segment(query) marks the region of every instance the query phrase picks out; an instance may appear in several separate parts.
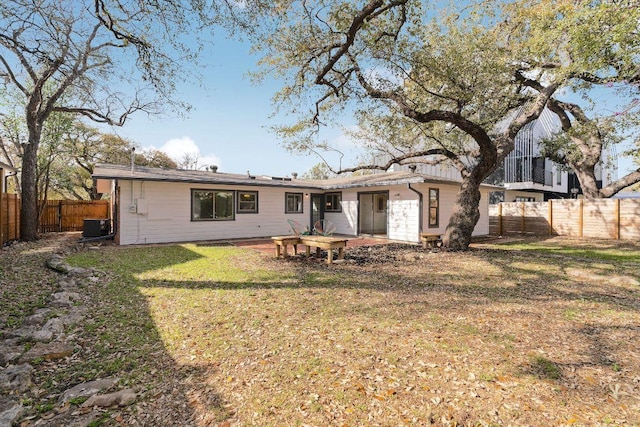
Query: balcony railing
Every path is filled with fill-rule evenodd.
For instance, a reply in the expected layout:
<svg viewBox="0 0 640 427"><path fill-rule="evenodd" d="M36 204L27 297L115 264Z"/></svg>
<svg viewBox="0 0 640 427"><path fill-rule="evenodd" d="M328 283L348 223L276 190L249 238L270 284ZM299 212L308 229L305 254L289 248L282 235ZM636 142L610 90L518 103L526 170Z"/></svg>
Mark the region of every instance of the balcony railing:
<svg viewBox="0 0 640 427"><path fill-rule="evenodd" d="M535 167L522 167L525 165L517 165L521 167L507 168L504 179L505 183L523 183L530 182L551 187L553 186L553 173L543 168Z"/></svg>

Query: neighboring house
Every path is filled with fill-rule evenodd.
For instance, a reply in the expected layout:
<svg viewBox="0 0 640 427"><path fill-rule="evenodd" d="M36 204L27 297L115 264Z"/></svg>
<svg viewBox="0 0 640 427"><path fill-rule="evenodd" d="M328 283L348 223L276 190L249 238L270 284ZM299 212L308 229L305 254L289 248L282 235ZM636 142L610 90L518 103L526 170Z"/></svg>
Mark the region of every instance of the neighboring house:
<svg viewBox="0 0 640 427"><path fill-rule="evenodd" d="M575 198L582 194L579 182L575 174L555 163L542 155L540 142L544 139L551 137L561 129L561 125L557 116L546 108L538 119L528 124L517 134L514 149L505 159L502 167L496 176L501 176L502 180L496 179L491 181L505 186L504 201L545 201L550 199ZM612 164L609 168L599 165L596 169L596 173L598 188L608 185L616 173L614 153L607 150L603 154L604 164Z"/></svg>
<svg viewBox="0 0 640 427"><path fill-rule="evenodd" d="M507 155L501 167L488 178L486 182L504 187L503 194L498 198L505 202L520 201L545 201L550 199L569 198L577 198L582 192L579 182L575 174L563 168L549 159L542 156L540 143L543 139L548 138L560 130L560 123L556 115L546 108L538 119L525 126L516 136L514 150ZM615 153L607 151L602 155L611 166L607 167L600 166L596 170L597 184L600 189L616 178L616 158ZM460 180L460 174L453 166L417 164L417 171L423 173L454 180ZM394 165L393 171L409 170L410 165Z"/></svg>
<svg viewBox="0 0 640 427"><path fill-rule="evenodd" d="M101 164L96 166L93 174L99 192L111 194L115 241L121 245L278 236L292 234L287 220L293 220L311 229L316 220L328 219L337 227L336 234L349 235L374 235L405 242L419 242L419 232L443 234L452 211L452 206L459 187L459 182L412 172L394 172L321 180L308 180L285 177L252 176L248 174L232 174L208 171L162 169ZM489 233L488 194L496 186L482 186L481 195L480 218L473 235L485 235Z"/></svg>

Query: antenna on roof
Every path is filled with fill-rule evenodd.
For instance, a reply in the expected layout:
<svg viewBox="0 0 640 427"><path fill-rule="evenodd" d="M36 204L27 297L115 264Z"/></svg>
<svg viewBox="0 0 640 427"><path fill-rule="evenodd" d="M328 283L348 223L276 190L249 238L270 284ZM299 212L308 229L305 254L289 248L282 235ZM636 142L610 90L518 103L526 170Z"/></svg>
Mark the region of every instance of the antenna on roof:
<svg viewBox="0 0 640 427"><path fill-rule="evenodd" d="M135 147L132 147L131 150L131 155L130 159L131 165L131 172L133 175L134 171L135 155Z"/></svg>

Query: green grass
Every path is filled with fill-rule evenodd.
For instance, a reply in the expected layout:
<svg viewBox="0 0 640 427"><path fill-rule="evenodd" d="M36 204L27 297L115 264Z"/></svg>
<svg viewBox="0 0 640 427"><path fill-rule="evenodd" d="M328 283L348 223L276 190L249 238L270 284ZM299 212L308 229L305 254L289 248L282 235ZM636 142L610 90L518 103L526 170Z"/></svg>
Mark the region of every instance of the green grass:
<svg viewBox="0 0 640 427"><path fill-rule="evenodd" d="M428 425L427 414L462 425L492 425L498 407L501 423L537 425L542 412L551 425L561 424L581 411L600 411L591 417L620 413L619 402L606 403L592 410L581 404L586 398L607 402L607 384L631 382L624 374L640 370L640 363L632 357L640 314L630 308L640 299L637 286L630 281L604 282L597 277L637 276L637 267L623 264L607 270L573 248L558 246L555 254L546 243L535 243L522 251L515 246L492 245L493 250L464 253L439 253L416 263L362 266L343 264L329 267L311 262L275 260L247 249L192 244L139 247L105 247L95 251L80 251L67 258L69 264L103 270L108 276L89 290L94 302L81 337L92 345L67 366L61 366L46 387L52 394L64 385L107 376L117 376L123 384L144 389L143 400L169 394L174 402L185 402L194 414L217 422L237 418L240 425L367 425L373 419L381 425ZM599 345L625 368L605 364L595 356ZM612 257L598 257L599 262L619 263L618 249L595 249ZM566 274L567 259L574 270L586 272L584 277ZM563 374L563 366L572 366L570 381ZM511 412L502 409L504 403L521 409ZM547 400L551 386L556 395ZM535 250L542 256L529 256Z"/></svg>
<svg viewBox="0 0 640 427"><path fill-rule="evenodd" d="M531 359L531 367L532 371L543 379L558 380L562 379L562 373L561 369L557 364L550 360L542 356L533 356Z"/></svg>
<svg viewBox="0 0 640 427"><path fill-rule="evenodd" d="M579 246L560 246L556 244L548 244L543 241L539 242L530 242L524 243L520 242L502 243L494 246L503 249L523 251L533 253L557 255L574 258L621 263L640 263L640 252L637 247L632 246L619 248L589 246L586 242Z"/></svg>

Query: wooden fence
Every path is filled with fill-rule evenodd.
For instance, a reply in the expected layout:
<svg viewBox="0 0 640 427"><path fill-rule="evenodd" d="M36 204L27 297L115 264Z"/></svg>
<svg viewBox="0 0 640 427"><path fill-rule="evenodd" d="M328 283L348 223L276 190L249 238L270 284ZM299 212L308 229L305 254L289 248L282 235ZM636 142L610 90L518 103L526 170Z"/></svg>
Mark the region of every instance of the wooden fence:
<svg viewBox="0 0 640 427"><path fill-rule="evenodd" d="M1 198L2 202L0 208L0 246L9 241L18 239L19 237L20 200L16 194L2 194Z"/></svg>
<svg viewBox="0 0 640 427"><path fill-rule="evenodd" d="M105 200L86 201L80 200L48 200L44 208L40 218L39 229L40 233L52 232L75 231L83 231L84 219L105 219L109 217L109 202Z"/></svg>
<svg viewBox="0 0 640 427"><path fill-rule="evenodd" d="M109 202L105 200L90 201L68 200L48 200L44 208L40 219L39 228L39 233L71 231L82 231L84 226L84 219L104 219L109 218ZM0 219L0 245L12 240L19 239L20 219L20 199L14 194L3 194Z"/></svg>
<svg viewBox="0 0 640 427"><path fill-rule="evenodd" d="M555 235L612 239L640 240L640 199L578 199L576 200L553 200L546 202L521 202L501 203L497 205L491 205L489 209L490 223L490 234L495 235L527 234L534 235Z"/></svg>

